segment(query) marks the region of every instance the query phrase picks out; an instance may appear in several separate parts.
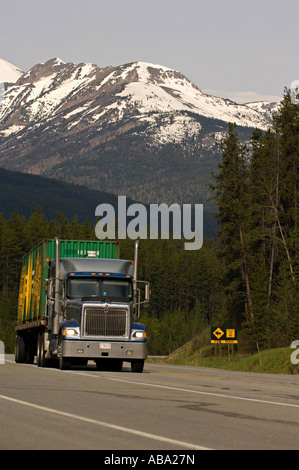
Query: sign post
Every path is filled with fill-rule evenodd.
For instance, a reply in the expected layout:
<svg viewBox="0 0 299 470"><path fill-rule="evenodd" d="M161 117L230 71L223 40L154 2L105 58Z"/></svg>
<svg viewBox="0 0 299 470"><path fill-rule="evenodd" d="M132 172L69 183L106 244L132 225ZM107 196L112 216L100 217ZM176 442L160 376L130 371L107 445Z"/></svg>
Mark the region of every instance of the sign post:
<svg viewBox="0 0 299 470"><path fill-rule="evenodd" d="M216 349L216 344L219 344L220 352L220 360L221 358L221 345L224 344L228 344L228 349L230 344L236 344L238 343L237 336L237 331L235 328L231 327L221 327L217 326L219 327L211 327L211 343L214 343ZM229 354L229 348L228 350L228 356Z"/></svg>

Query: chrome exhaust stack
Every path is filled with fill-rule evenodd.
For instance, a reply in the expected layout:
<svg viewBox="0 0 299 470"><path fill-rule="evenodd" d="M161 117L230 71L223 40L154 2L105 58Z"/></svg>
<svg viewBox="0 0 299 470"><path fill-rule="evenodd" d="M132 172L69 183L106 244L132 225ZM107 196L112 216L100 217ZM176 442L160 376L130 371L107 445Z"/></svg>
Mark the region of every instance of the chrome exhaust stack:
<svg viewBox="0 0 299 470"><path fill-rule="evenodd" d="M138 256L139 240L137 240L135 241L134 260L133 280L133 283L134 299L135 307L138 303L139 299L139 291L137 288L137 282L138 262Z"/></svg>
<svg viewBox="0 0 299 470"><path fill-rule="evenodd" d="M59 281L60 273L60 268L59 264L60 262L60 258L59 241L58 237L55 237L55 286L54 303L54 307L53 330L53 334L55 335L59 335L60 317L61 302L60 295L60 279Z"/></svg>

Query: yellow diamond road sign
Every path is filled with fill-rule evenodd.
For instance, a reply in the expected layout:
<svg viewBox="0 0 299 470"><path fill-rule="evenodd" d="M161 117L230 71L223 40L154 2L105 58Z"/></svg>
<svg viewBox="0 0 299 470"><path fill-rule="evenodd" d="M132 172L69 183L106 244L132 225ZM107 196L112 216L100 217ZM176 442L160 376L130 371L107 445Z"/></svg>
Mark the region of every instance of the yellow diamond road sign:
<svg viewBox="0 0 299 470"><path fill-rule="evenodd" d="M238 343L237 338L237 331L235 328L229 327L211 327L211 343Z"/></svg>
<svg viewBox="0 0 299 470"><path fill-rule="evenodd" d="M216 337L219 340L224 334L224 332L218 327L213 333Z"/></svg>

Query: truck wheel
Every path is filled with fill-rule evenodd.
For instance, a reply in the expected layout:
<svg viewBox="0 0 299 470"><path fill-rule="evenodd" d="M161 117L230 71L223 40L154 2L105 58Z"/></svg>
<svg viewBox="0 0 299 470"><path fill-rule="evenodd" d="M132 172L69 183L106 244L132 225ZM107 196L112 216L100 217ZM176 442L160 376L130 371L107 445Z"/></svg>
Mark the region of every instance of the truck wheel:
<svg viewBox="0 0 299 470"><path fill-rule="evenodd" d="M18 363L23 363L25 362L27 353L26 352L26 345L24 337L20 335L18 335L16 339L15 356L15 362Z"/></svg>
<svg viewBox="0 0 299 470"><path fill-rule="evenodd" d="M30 336L28 336L26 344L26 356L25 363L28 364L33 364L34 360L35 351L35 347L33 338Z"/></svg>
<svg viewBox="0 0 299 470"><path fill-rule="evenodd" d="M60 357L59 362L59 369L62 370L69 370L71 367L71 360L68 358Z"/></svg>
<svg viewBox="0 0 299 470"><path fill-rule="evenodd" d="M39 333L38 335L37 344L37 366L40 367L46 367L47 365L47 359L45 358L44 343L43 333Z"/></svg>
<svg viewBox="0 0 299 470"><path fill-rule="evenodd" d="M144 364L144 360L133 360L131 363L131 368L132 372L137 373L141 373L143 372Z"/></svg>

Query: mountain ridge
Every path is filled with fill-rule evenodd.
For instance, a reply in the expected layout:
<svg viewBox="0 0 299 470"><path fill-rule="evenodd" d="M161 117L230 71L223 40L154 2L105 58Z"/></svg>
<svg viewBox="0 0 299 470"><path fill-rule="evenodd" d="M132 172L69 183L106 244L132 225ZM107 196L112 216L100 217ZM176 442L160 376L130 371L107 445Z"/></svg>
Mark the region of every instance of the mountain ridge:
<svg viewBox="0 0 299 470"><path fill-rule="evenodd" d="M56 57L42 64L37 64L19 77L15 83L6 87L4 99L0 104L0 167L59 179L114 193L124 193L133 199L149 203L156 197L161 202L201 202L208 197L207 180L219 161L219 148L215 144L225 136L228 121L236 122L242 139L248 141L252 129L256 127L266 130L271 124L270 112L266 105L239 105L229 100L206 95L181 73L167 67L140 61L122 65L101 68L94 64L80 64L66 63ZM176 199L175 188L179 185L180 199Z"/></svg>

